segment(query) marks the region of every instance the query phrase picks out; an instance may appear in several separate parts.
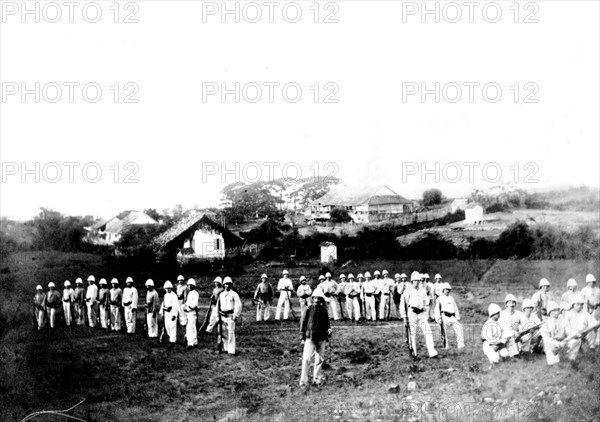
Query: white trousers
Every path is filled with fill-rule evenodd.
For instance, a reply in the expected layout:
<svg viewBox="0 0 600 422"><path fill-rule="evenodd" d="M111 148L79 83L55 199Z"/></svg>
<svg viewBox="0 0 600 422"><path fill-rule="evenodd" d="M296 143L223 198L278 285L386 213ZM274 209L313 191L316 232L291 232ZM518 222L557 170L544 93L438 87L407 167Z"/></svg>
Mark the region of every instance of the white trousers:
<svg viewBox="0 0 600 422"><path fill-rule="evenodd" d="M560 342L556 340L545 337L543 339L544 353L545 353L548 365L552 365L556 364L560 362L560 358L559 354L561 349Z"/></svg>
<svg viewBox="0 0 600 422"><path fill-rule="evenodd" d="M39 331L40 330L45 327L45 311L43 310L36 309L35 311L35 315L37 323L37 327Z"/></svg>
<svg viewBox="0 0 600 422"><path fill-rule="evenodd" d="M177 316L173 316L165 312L164 317L164 324L165 330L169 338L169 343L176 343L177 337Z"/></svg>
<svg viewBox="0 0 600 422"><path fill-rule="evenodd" d="M96 327L97 321L97 308L96 304L87 301L86 306L87 306L88 318L89 326L93 328Z"/></svg>
<svg viewBox="0 0 600 422"><path fill-rule="evenodd" d="M215 327L218 322L218 315L217 310L215 305L211 305L211 309L210 314L209 323L206 329L207 332L212 332L214 327Z"/></svg>
<svg viewBox="0 0 600 422"><path fill-rule="evenodd" d="M113 331L119 331L121 328L121 317L120 306L115 305L111 305L111 326Z"/></svg>
<svg viewBox="0 0 600 422"><path fill-rule="evenodd" d="M387 318L388 309L390 305L390 295L388 295L382 294L381 296L379 310L379 318L383 320Z"/></svg>
<svg viewBox="0 0 600 422"><path fill-rule="evenodd" d="M340 320L339 309L338 307L339 305L336 298L332 296L331 298L330 296L330 300L328 303L328 312L331 320L332 317L335 320Z"/></svg>
<svg viewBox="0 0 600 422"><path fill-rule="evenodd" d="M355 321L357 321L361 318L360 312L360 308L359 304L358 297L354 297L354 298L347 297L346 300L346 309L347 317L351 320L354 318Z"/></svg>
<svg viewBox="0 0 600 422"><path fill-rule="evenodd" d="M256 321L262 321L262 320L266 321L270 319L270 301L266 302L257 302Z"/></svg>
<svg viewBox="0 0 600 422"><path fill-rule="evenodd" d="M442 321L444 325L446 332L446 339L449 345L448 330L453 329L456 337L458 350L465 347L464 336L464 332L462 324L457 320L455 316L451 317L448 317L442 314Z"/></svg>
<svg viewBox="0 0 600 422"><path fill-rule="evenodd" d="M152 312L146 312L146 319L148 331L148 337L151 338L157 338L158 336L158 319L157 314L156 314Z"/></svg>
<svg viewBox="0 0 600 422"><path fill-rule="evenodd" d="M375 298L373 295L369 296L365 296L365 308L364 313L365 311L365 317L367 320L370 319L374 321L376 321L376 313Z"/></svg>
<svg viewBox="0 0 600 422"><path fill-rule="evenodd" d="M57 318L59 311L59 309L57 308L50 308L49 306L48 310L49 318L49 322L50 328L55 328L57 325Z"/></svg>
<svg viewBox="0 0 600 422"><path fill-rule="evenodd" d="M289 318L290 306L290 301L288 297L291 294L287 291L281 291L280 294L276 310L275 320L280 320L281 312L283 307L283 319L286 320Z"/></svg>
<svg viewBox="0 0 600 422"><path fill-rule="evenodd" d="M197 320L197 312L188 312L187 318L186 329L186 337L188 346L195 346L198 344L197 337L197 330L196 326Z"/></svg>
<svg viewBox="0 0 600 422"><path fill-rule="evenodd" d="M484 341L482 346L484 354L488 357L490 363L494 364L500 362L500 357L505 358L509 356L509 353L506 347L503 345L500 349L496 350L494 346L490 344L486 341Z"/></svg>
<svg viewBox="0 0 600 422"><path fill-rule="evenodd" d="M430 358L438 354L434 346L433 334L430 326L428 322L429 313L427 308L422 312L417 314L411 309L408 310L408 319L411 335L411 342L416 355L416 332L418 327L424 335L427 349Z"/></svg>
<svg viewBox="0 0 600 422"><path fill-rule="evenodd" d="M63 302L63 310L65 321L66 326L70 326L71 324L72 319L71 304L70 302Z"/></svg>
<svg viewBox="0 0 600 422"><path fill-rule="evenodd" d="M300 315L303 315L305 311L310 304L310 297L308 298L299 298L300 308Z"/></svg>
<svg viewBox="0 0 600 422"><path fill-rule="evenodd" d="M109 319L109 313L104 305L100 305L100 323L102 328L105 329L109 328L109 322L108 317Z"/></svg>
<svg viewBox="0 0 600 422"><path fill-rule="evenodd" d="M136 325L136 312L133 312L133 305L129 305L124 307L124 314L127 333L135 333Z"/></svg>
<svg viewBox="0 0 600 422"><path fill-rule="evenodd" d="M84 312L86 312L85 307L84 305L77 303L75 304L74 305L74 316L76 320L76 324L79 325L84 325Z"/></svg>
<svg viewBox="0 0 600 422"><path fill-rule="evenodd" d="M302 360L302 365L300 382L300 386L308 384L309 380L309 370L312 357L314 356L314 360L313 383L319 384L323 382L322 367L324 359L325 341L314 342L310 339L306 339L304 345Z"/></svg>
<svg viewBox="0 0 600 422"><path fill-rule="evenodd" d="M230 317L222 317L221 319L223 323L223 350L230 354L235 354L236 352L235 324L235 321Z"/></svg>

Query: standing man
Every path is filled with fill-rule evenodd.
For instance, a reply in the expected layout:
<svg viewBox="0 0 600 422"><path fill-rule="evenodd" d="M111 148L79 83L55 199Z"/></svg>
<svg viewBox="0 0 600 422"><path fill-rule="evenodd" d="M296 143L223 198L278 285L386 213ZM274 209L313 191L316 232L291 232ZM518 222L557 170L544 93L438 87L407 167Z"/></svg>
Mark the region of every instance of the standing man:
<svg viewBox="0 0 600 422"><path fill-rule="evenodd" d="M361 292L361 287L360 283L355 280L354 276L351 272L348 276L348 281L345 288L346 302L346 309L347 315L350 320L354 319L357 323L361 317L359 299Z"/></svg>
<svg viewBox="0 0 600 422"><path fill-rule="evenodd" d="M419 328L424 335L429 356L431 358L437 357L438 353L435 349L434 344L432 331L428 321L429 308L428 307L430 299L424 287L419 286L421 279L421 274L414 270L411 276L411 281L412 285L405 291L402 297L401 310L403 318L408 318L408 323L410 328L412 348L416 358L416 329Z"/></svg>
<svg viewBox="0 0 600 422"><path fill-rule="evenodd" d="M307 280L305 276L300 276L300 285L297 290L297 295L299 299L300 305L300 314L303 315L307 307L310 306L310 299L312 292L311 287L307 284Z"/></svg>
<svg viewBox="0 0 600 422"><path fill-rule="evenodd" d="M177 337L177 319L180 307L177 294L173 290L173 284L167 279L163 287L166 292L164 296L162 308L163 316L164 330L167 334L169 338L169 345L172 346L176 343Z"/></svg>
<svg viewBox="0 0 600 422"><path fill-rule="evenodd" d="M345 287L347 283L346 275L340 273L339 280L337 284L335 295L337 299L337 305L339 305L339 309L340 317L344 320L344 310L346 307L346 302Z"/></svg>
<svg viewBox="0 0 600 422"><path fill-rule="evenodd" d="M86 293L85 299L87 307L89 327L95 328L97 324L98 316L97 309L98 311L98 287L95 283L95 277L92 275L90 275L87 280L89 284Z"/></svg>
<svg viewBox="0 0 600 422"><path fill-rule="evenodd" d="M270 318L270 310L271 304L274 294L272 286L268 283L268 279L267 275L263 273L261 276L261 281L257 287L254 296L254 300L258 302L256 313L256 321L262 321L264 316L264 321L268 321Z"/></svg>
<svg viewBox="0 0 600 422"><path fill-rule="evenodd" d="M279 281L277 286L277 290L280 294L276 310L275 320L280 320L281 312L283 306L283 319L288 321L291 304L291 297L290 295L293 290L292 280L288 278L289 273L286 269L282 273L282 277Z"/></svg>
<svg viewBox="0 0 600 422"><path fill-rule="evenodd" d="M232 290L233 284L231 277L225 277L223 284L225 289L219 296L217 303L217 307L221 316L222 321L226 324L227 330L227 334L223 339L223 350L232 355L236 354L235 321L240 317L242 309L242 305L238 294Z"/></svg>
<svg viewBox="0 0 600 422"><path fill-rule="evenodd" d="M110 301L111 323L111 327L113 331L120 331L122 326L121 317L122 295L122 291L119 286L116 278L111 279Z"/></svg>
<svg viewBox="0 0 600 422"><path fill-rule="evenodd" d="M394 302L394 308L396 316L400 319L402 314L401 307L401 299L408 284L407 281L407 277L405 273L400 274L396 273L394 277L395 283L393 292Z"/></svg>
<svg viewBox="0 0 600 422"><path fill-rule="evenodd" d="M481 334L483 351L490 361L491 367L500 362L501 358L508 358L510 354L506 347L506 343L509 338L513 337L515 333L500 319L501 308L497 304L493 303L489 305L488 310L489 318L483 326Z"/></svg>
<svg viewBox="0 0 600 422"><path fill-rule="evenodd" d="M197 319L199 308L199 294L196 288L196 282L192 277L186 282L189 289L184 307L185 312L188 314L187 317L186 331L187 347L188 350L197 346L198 342L197 337Z"/></svg>
<svg viewBox="0 0 600 422"><path fill-rule="evenodd" d="M73 289L69 280L64 281L64 288L62 296L63 311L65 319L66 326L70 327L72 320L73 313L72 310L73 303L75 299L75 294Z"/></svg>
<svg viewBox="0 0 600 422"><path fill-rule="evenodd" d="M544 317L548 316L547 307L550 300L550 296L549 292L550 284L546 278L542 278L539 283L539 288L532 297L532 301L534 306L534 312L540 320Z"/></svg>
<svg viewBox="0 0 600 422"><path fill-rule="evenodd" d="M52 329L56 327L59 313L62 308L61 304L62 300L62 294L57 290L54 282L50 282L48 286L49 287L49 291L46 298L46 305L48 310L49 318L49 324Z"/></svg>
<svg viewBox="0 0 600 422"><path fill-rule="evenodd" d="M575 297L577 287L578 287L576 280L572 278L570 278L567 282L567 286L568 290L564 293L563 294L561 298L561 302L564 302L566 307L567 311L572 309L573 305L574 295Z"/></svg>
<svg viewBox="0 0 600 422"><path fill-rule="evenodd" d="M522 311L518 330L521 332L536 326L542 323L535 313L533 313L534 305L532 299L523 299ZM531 332L522 336L519 341L521 351L524 352L532 353L541 351L541 336L539 330L537 329L533 332Z"/></svg>
<svg viewBox="0 0 600 422"><path fill-rule="evenodd" d="M302 339L301 344L304 346L302 358L302 365L300 381L300 388L305 391L308 387L309 377L309 369L312 357L315 356L313 376L313 383L318 386L322 385L324 381L322 373L322 366L324 359L325 343L329 341L332 331L330 327L329 318L325 302L325 297L321 289L317 287L312 294L313 304L306 309L301 318L300 329Z"/></svg>
<svg viewBox="0 0 600 422"><path fill-rule="evenodd" d="M362 284L363 295L364 299L364 316L366 320L376 321L376 308L375 299L376 287L371 279L371 275L368 271L364 275L364 280ZM359 280L361 278L359 273Z"/></svg>
<svg viewBox="0 0 600 422"><path fill-rule="evenodd" d="M453 297L450 296L451 287L449 283L444 283L441 287L441 296L438 297L435 303L434 310L435 321L439 324L443 324L445 328L446 338L446 343L449 344L448 337L448 327L453 327L457 341L457 346L459 350L465 348L463 327L460 323L460 315L459 310Z"/></svg>
<svg viewBox="0 0 600 422"><path fill-rule="evenodd" d="M216 306L217 302L219 296L224 290L221 277L216 277L214 280L215 287L214 288L210 298L210 312L209 323L205 331L211 333L213 328L216 325L219 319L217 310Z"/></svg>
<svg viewBox="0 0 600 422"><path fill-rule="evenodd" d="M505 301L506 308L500 312L500 321L509 328L512 333L516 333L518 331L520 322L522 317L522 313L516 310L516 306L517 302L515 296L511 294L507 294ZM509 357L513 357L519 355L519 349L517 344L516 344L514 335L513 335L506 338L505 347L509 354Z"/></svg>
<svg viewBox="0 0 600 422"><path fill-rule="evenodd" d="M340 319L336 295L337 289L337 283L333 280L330 272L325 273L325 282L324 280L321 287L324 295L328 304L330 318L333 318L335 321Z"/></svg>
<svg viewBox="0 0 600 422"><path fill-rule="evenodd" d="M46 304L46 296L41 285L36 285L36 293L33 299L33 315L34 315L38 331L40 331L44 328L45 324Z"/></svg>
<svg viewBox="0 0 600 422"><path fill-rule="evenodd" d="M382 273L383 277L380 283L379 288L380 299L379 316L380 320L389 320L388 315L390 314L391 298L394 286L394 281L388 277L388 271L384 269Z"/></svg>
<svg viewBox="0 0 600 422"><path fill-rule="evenodd" d="M375 270L374 274L374 278L372 281L372 283L374 287L374 293L373 293L375 305L376 314L375 315L375 321L377 318L377 312L380 308L381 298L382 294L381 293L381 284L382 282L381 275L380 271L376 270Z"/></svg>
<svg viewBox="0 0 600 422"><path fill-rule="evenodd" d="M84 313L86 312L85 289L83 286L83 281L81 278L77 278L75 282L77 287L74 290L74 314L75 320L77 325L84 325Z"/></svg>
<svg viewBox="0 0 600 422"><path fill-rule="evenodd" d="M177 278L176 292L179 304L178 319L178 325L177 327L178 337L182 338L182 343L186 344L185 343L185 335L186 331L187 317L188 313L184 311L184 305L186 301L189 290L189 288L186 284L183 275L179 275Z"/></svg>
<svg viewBox="0 0 600 422"><path fill-rule="evenodd" d="M581 293L584 299L584 310L591 315L597 322L600 321L600 288L597 288L595 276L589 273L586 277L586 286L582 289ZM597 330L596 333L596 340L595 338L596 345L600 345L600 330Z"/></svg>
<svg viewBox="0 0 600 422"><path fill-rule="evenodd" d="M137 290L133 285L133 280L131 277L127 277L126 282L126 287L123 291L122 298L126 328L128 334L134 334L136 327L136 321L138 301L138 294Z"/></svg>
<svg viewBox="0 0 600 422"><path fill-rule="evenodd" d="M106 279L102 278L99 282L100 288L98 296L100 321L101 328L105 329L109 329L109 320L110 308L109 310L110 302L110 295L109 291L107 287L107 283Z"/></svg>
<svg viewBox="0 0 600 422"><path fill-rule="evenodd" d="M158 338L158 312L160 308L159 300L159 296L155 288L154 283L152 279L148 279L145 284L147 288L145 308L146 308L146 316L147 328L148 332L147 334L149 338Z"/></svg>

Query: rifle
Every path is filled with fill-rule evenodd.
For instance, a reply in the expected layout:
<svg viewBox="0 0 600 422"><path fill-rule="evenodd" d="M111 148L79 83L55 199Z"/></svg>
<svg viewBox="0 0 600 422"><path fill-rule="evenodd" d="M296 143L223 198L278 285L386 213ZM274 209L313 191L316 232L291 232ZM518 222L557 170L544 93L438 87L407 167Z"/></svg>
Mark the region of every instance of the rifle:
<svg viewBox="0 0 600 422"><path fill-rule="evenodd" d="M388 302L388 307L386 316L386 320L388 320L390 319L392 303L393 301L393 293L388 289L389 293L390 293L388 297L389 297ZM394 289L395 291L395 286Z"/></svg>
<svg viewBox="0 0 600 422"><path fill-rule="evenodd" d="M336 294L336 298L339 306L340 308L340 314L342 319L344 319L346 318L344 314L342 302L341 302L339 294Z"/></svg>
<svg viewBox="0 0 600 422"><path fill-rule="evenodd" d="M405 305L405 312L406 316L405 327L407 339L407 345L412 358L416 360L416 353L413 347L411 340L410 326L409 322L408 313L408 303L405 299L404 307Z"/></svg>
<svg viewBox="0 0 600 422"><path fill-rule="evenodd" d="M538 324L533 326L529 328L518 333L515 337L515 342L519 342L521 339L521 338L530 333L537 330L538 329L547 321L545 320Z"/></svg>
<svg viewBox="0 0 600 422"><path fill-rule="evenodd" d="M290 308L290 310L295 321L298 321L298 318L297 318L293 309L290 292L289 290L286 290L289 304Z"/></svg>
<svg viewBox="0 0 600 422"><path fill-rule="evenodd" d="M566 342L578 337L582 337L589 333L590 332L600 328L600 323L598 323L584 330L567 337L564 341Z"/></svg>
<svg viewBox="0 0 600 422"><path fill-rule="evenodd" d="M202 324L200 327L199 332L202 334L205 330L208 324L209 324L212 307L212 303L210 302Z"/></svg>
<svg viewBox="0 0 600 422"><path fill-rule="evenodd" d="M442 311L441 302L438 302L438 306L440 317L440 325L441 333L443 344L445 349L449 348L445 327L443 320L443 316Z"/></svg>
<svg viewBox="0 0 600 422"><path fill-rule="evenodd" d="M159 343L163 344L163 339L166 332L166 324L165 313L164 304L162 308L163 324L163 328L159 339Z"/></svg>
<svg viewBox="0 0 600 422"><path fill-rule="evenodd" d="M223 342L222 323L221 312L220 297L220 293L216 303L217 307L218 322L217 335L217 350L220 354L223 350Z"/></svg>

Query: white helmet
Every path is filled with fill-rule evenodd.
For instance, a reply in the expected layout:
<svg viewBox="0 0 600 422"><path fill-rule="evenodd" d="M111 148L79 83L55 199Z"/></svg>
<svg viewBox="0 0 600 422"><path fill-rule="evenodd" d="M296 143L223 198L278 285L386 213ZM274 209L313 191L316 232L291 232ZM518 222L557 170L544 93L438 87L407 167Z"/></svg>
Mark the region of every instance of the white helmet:
<svg viewBox="0 0 600 422"><path fill-rule="evenodd" d="M404 273L403 272L400 276L400 278L408 278L406 274Z"/></svg>
<svg viewBox="0 0 600 422"><path fill-rule="evenodd" d="M95 277L92 275L90 275L87 279L87 281L94 281L95 283Z"/></svg>
<svg viewBox="0 0 600 422"><path fill-rule="evenodd" d="M429 273L424 273L423 275L422 273L422 278L427 279L428 279L431 277L427 274Z"/></svg>
<svg viewBox="0 0 600 422"><path fill-rule="evenodd" d="M510 294L507 294L505 298L505 303L510 302L508 301L512 301L517 302L517 301L514 295Z"/></svg>
<svg viewBox="0 0 600 422"><path fill-rule="evenodd" d="M527 298L523 300L522 308L523 310L527 308L534 308L534 304L532 300L528 298Z"/></svg>
<svg viewBox="0 0 600 422"><path fill-rule="evenodd" d="M117 278L114 278L111 280L111 284L118 284L118 282Z"/></svg>
<svg viewBox="0 0 600 422"><path fill-rule="evenodd" d="M288 270L283 270L282 275L288 275L289 274Z"/></svg>
<svg viewBox="0 0 600 422"><path fill-rule="evenodd" d="M452 290L451 286L450 284L446 282L447 283L443 283L442 288L442 290Z"/></svg>
<svg viewBox="0 0 600 422"><path fill-rule="evenodd" d="M327 277L331 278L332 276L330 272L327 272L325 275L325 277Z"/></svg>
<svg viewBox="0 0 600 422"><path fill-rule="evenodd" d="M539 286L540 288L544 286L550 286L550 285L549 281L545 278L542 278L539 283Z"/></svg>
<svg viewBox="0 0 600 422"><path fill-rule="evenodd" d="M592 275L591 273L586 276L586 283L591 282L595 282L596 280L593 274Z"/></svg>
<svg viewBox="0 0 600 422"><path fill-rule="evenodd" d="M68 280L67 279L64 283L65 288L66 287L70 287L71 285L70 281Z"/></svg>
<svg viewBox="0 0 600 422"><path fill-rule="evenodd" d="M104 285L102 284L106 285L107 284L107 280L105 278L101 278L99 282L100 285Z"/></svg>
<svg viewBox="0 0 600 422"><path fill-rule="evenodd" d="M324 299L326 299L324 294L321 288L317 286L314 290L312 294L312 297L320 297Z"/></svg>
<svg viewBox="0 0 600 422"><path fill-rule="evenodd" d="M379 270L375 270L374 274L375 276L380 275L381 275L381 274Z"/></svg>
<svg viewBox="0 0 600 422"><path fill-rule="evenodd" d="M301 276L300 278L300 282L305 281L307 280L305 276Z"/></svg>
<svg viewBox="0 0 600 422"><path fill-rule="evenodd" d="M371 276L370 271L369 273L368 271L364 273L364 277L366 278L368 278L366 277L371 278Z"/></svg>
<svg viewBox="0 0 600 422"><path fill-rule="evenodd" d="M163 288L165 289L170 288L172 289L173 287L173 285L168 279L164 284Z"/></svg>
<svg viewBox="0 0 600 422"><path fill-rule="evenodd" d="M434 277L434 279L442 279L442 277L438 272Z"/></svg>
<svg viewBox="0 0 600 422"><path fill-rule="evenodd" d="M354 279L355 278L353 274L351 273L349 273L348 278L349 279Z"/></svg>
<svg viewBox="0 0 600 422"><path fill-rule="evenodd" d="M398 273L396 273L394 277L395 279L400 278L401 278L401 275Z"/></svg>
<svg viewBox="0 0 600 422"><path fill-rule="evenodd" d="M83 280L82 279L78 277L75 282L77 284L83 284Z"/></svg>
<svg viewBox="0 0 600 422"><path fill-rule="evenodd" d="M340 280L341 279L345 279L346 278L345 273L344 275L343 273L339 275Z"/></svg>
<svg viewBox="0 0 600 422"><path fill-rule="evenodd" d="M560 306L555 302L554 301L550 301L548 304L546 309L547 309L548 314L555 310L560 310Z"/></svg>
<svg viewBox="0 0 600 422"><path fill-rule="evenodd" d="M196 282L195 279L191 278L189 279L188 279L186 284L189 285L191 285L196 286Z"/></svg>
<svg viewBox="0 0 600 422"><path fill-rule="evenodd" d="M233 284L233 282L231 278L231 277L228 276L224 278L223 283L224 284Z"/></svg>
<svg viewBox="0 0 600 422"><path fill-rule="evenodd" d="M567 287L577 287L577 283L575 279L574 278L570 278L567 282Z"/></svg>
<svg viewBox="0 0 600 422"><path fill-rule="evenodd" d="M364 275L361 273L360 273L356 276L360 279L361 278L364 278Z"/></svg>
<svg viewBox="0 0 600 422"><path fill-rule="evenodd" d="M183 276L184 275L178 275L177 280L178 281L183 281L185 280Z"/></svg>
<svg viewBox="0 0 600 422"><path fill-rule="evenodd" d="M422 279L422 275L417 271L413 271L411 274L411 281L418 281Z"/></svg>
<svg viewBox="0 0 600 422"><path fill-rule="evenodd" d="M387 275L390 273L388 271L384 269L382 272L383 275Z"/></svg>
<svg viewBox="0 0 600 422"><path fill-rule="evenodd" d="M490 317L496 314L501 312L501 308L497 304L493 303L489 305L488 309L488 313Z"/></svg>
<svg viewBox="0 0 600 422"><path fill-rule="evenodd" d="M215 278L213 282L221 284L222 282L222 278L218 276L218 277Z"/></svg>
<svg viewBox="0 0 600 422"><path fill-rule="evenodd" d="M318 279L321 280L325 280L325 277L323 275L319 275Z"/></svg>
<svg viewBox="0 0 600 422"><path fill-rule="evenodd" d="M43 287L41 285L37 285L36 288L36 290L43 290Z"/></svg>
<svg viewBox="0 0 600 422"><path fill-rule="evenodd" d="M145 284L145 286L150 286L154 287L154 283L152 279L148 279Z"/></svg>
<svg viewBox="0 0 600 422"><path fill-rule="evenodd" d="M133 281L132 277L127 277L126 282L127 283L133 283Z"/></svg>
<svg viewBox="0 0 600 422"><path fill-rule="evenodd" d="M54 282L50 282L48 285L49 288L54 288L56 287Z"/></svg>
<svg viewBox="0 0 600 422"><path fill-rule="evenodd" d="M261 278L268 278L267 274L263 273L261 276Z"/></svg>

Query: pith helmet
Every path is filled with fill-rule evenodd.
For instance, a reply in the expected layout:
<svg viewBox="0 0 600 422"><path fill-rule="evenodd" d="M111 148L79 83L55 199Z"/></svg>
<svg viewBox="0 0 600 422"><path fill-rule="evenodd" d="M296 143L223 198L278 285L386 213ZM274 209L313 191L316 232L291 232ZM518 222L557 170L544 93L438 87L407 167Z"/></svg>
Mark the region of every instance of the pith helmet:
<svg viewBox="0 0 600 422"><path fill-rule="evenodd" d="M550 285L549 281L546 278L542 278L539 283L539 287L547 286L551 286Z"/></svg>
<svg viewBox="0 0 600 422"><path fill-rule="evenodd" d="M87 279L87 281L94 281L95 283L95 277L92 275L90 275Z"/></svg>
<svg viewBox="0 0 600 422"><path fill-rule="evenodd" d="M411 274L411 281L418 281L422 278L420 273L416 271L413 271Z"/></svg>
<svg viewBox="0 0 600 422"><path fill-rule="evenodd" d="M186 284L189 285L191 285L196 286L196 282L195 279L191 278L189 279L188 279Z"/></svg>
<svg viewBox="0 0 600 422"><path fill-rule="evenodd" d="M366 277L371 278L371 276L370 272L366 271L368 272L365 272L364 277L366 278L368 278Z"/></svg>
<svg viewBox="0 0 600 422"><path fill-rule="evenodd" d="M145 286L149 287L148 286L154 287L154 283L152 279L148 279L145 284Z"/></svg>
<svg viewBox="0 0 600 422"><path fill-rule="evenodd" d="M523 300L522 308L523 310L527 308L534 308L534 304L532 300L528 298Z"/></svg>
<svg viewBox="0 0 600 422"><path fill-rule="evenodd" d="M178 281L184 281L184 279L183 275L178 275L177 280Z"/></svg>
<svg viewBox="0 0 600 422"><path fill-rule="evenodd" d="M233 284L233 282L231 278L231 277L228 276L224 278L223 283L224 284Z"/></svg>
<svg viewBox="0 0 600 422"><path fill-rule="evenodd" d="M593 274L588 274L586 277L586 283L591 282L595 282L596 280Z"/></svg>
<svg viewBox="0 0 600 422"><path fill-rule="evenodd" d="M113 278L111 281L111 284L117 284L118 286L118 282L117 278Z"/></svg>
<svg viewBox="0 0 600 422"><path fill-rule="evenodd" d="M216 283L217 283L221 284L222 282L222 278L218 276L218 277L215 278L213 282Z"/></svg>
<svg viewBox="0 0 600 422"><path fill-rule="evenodd" d="M100 285L105 285L107 284L107 280L105 278L101 278L99 282Z"/></svg>
<svg viewBox="0 0 600 422"><path fill-rule="evenodd" d="M173 288L173 284L169 281L167 280L164 284L163 288L165 289L170 288L172 289Z"/></svg>
<svg viewBox="0 0 600 422"><path fill-rule="evenodd" d="M575 279L571 278L567 281L567 287L577 287L577 283Z"/></svg>
<svg viewBox="0 0 600 422"><path fill-rule="evenodd" d="M517 301L514 295L510 294L507 294L505 298L505 303L510 302L508 301L512 301L517 302Z"/></svg>
<svg viewBox="0 0 600 422"><path fill-rule="evenodd" d="M126 283L133 283L133 281L132 277L127 277L126 279Z"/></svg>
<svg viewBox="0 0 600 422"><path fill-rule="evenodd" d="M65 288L66 287L70 287L71 285L70 281L68 280L67 279L64 283Z"/></svg>
<svg viewBox="0 0 600 422"><path fill-rule="evenodd" d="M50 282L48 285L49 288L54 288L56 287L54 282Z"/></svg>
<svg viewBox="0 0 600 422"><path fill-rule="evenodd" d="M555 310L560 310L560 309L559 305L555 302L554 301L550 301L547 306L547 312L550 313Z"/></svg>
<svg viewBox="0 0 600 422"><path fill-rule="evenodd" d="M83 280L82 279L78 277L75 282L77 284L83 284Z"/></svg>
<svg viewBox="0 0 600 422"><path fill-rule="evenodd" d="M501 312L501 308L497 304L493 303L489 305L488 309L488 313L490 317L500 312Z"/></svg>

